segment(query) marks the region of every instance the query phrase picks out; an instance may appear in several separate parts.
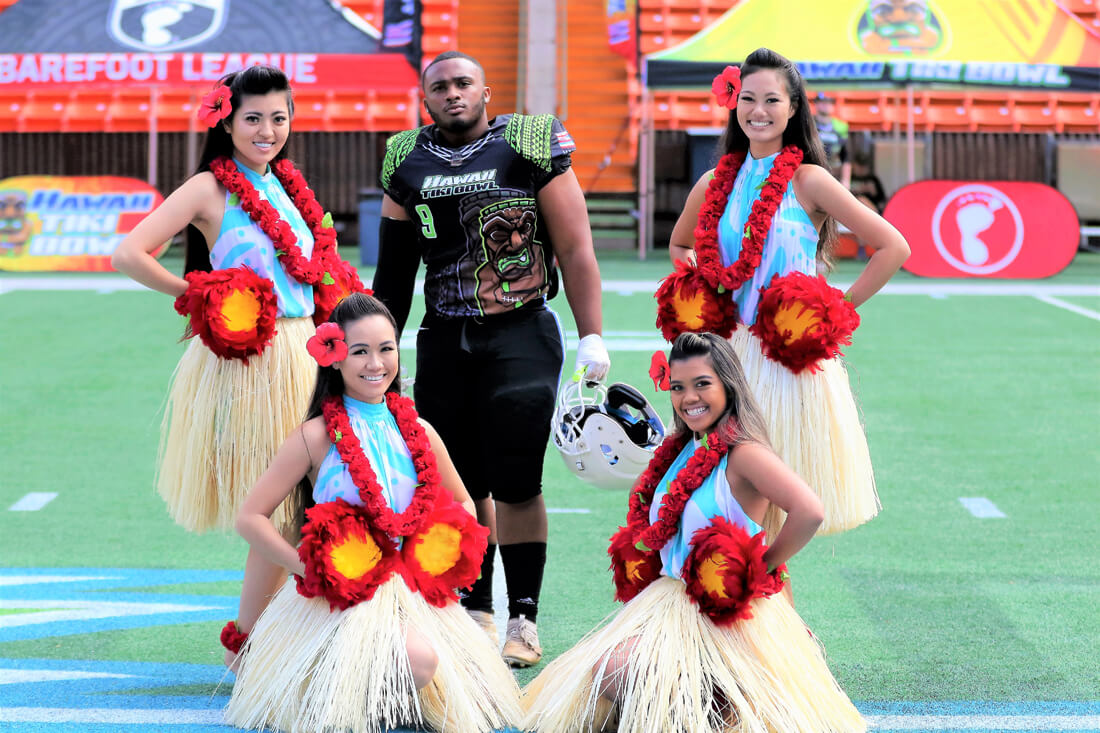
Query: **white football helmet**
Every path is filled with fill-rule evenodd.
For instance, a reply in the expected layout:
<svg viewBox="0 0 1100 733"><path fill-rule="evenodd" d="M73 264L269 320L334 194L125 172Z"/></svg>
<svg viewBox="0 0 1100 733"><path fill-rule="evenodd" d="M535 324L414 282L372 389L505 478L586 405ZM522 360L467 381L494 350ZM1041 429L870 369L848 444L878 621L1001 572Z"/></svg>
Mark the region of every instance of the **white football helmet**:
<svg viewBox="0 0 1100 733"><path fill-rule="evenodd" d="M583 384L584 379L569 381L559 392L552 424L553 439L570 471L588 482L605 489L629 489L644 470L665 434L665 428L659 416L641 393L629 385L617 383L608 387L601 383Z"/></svg>

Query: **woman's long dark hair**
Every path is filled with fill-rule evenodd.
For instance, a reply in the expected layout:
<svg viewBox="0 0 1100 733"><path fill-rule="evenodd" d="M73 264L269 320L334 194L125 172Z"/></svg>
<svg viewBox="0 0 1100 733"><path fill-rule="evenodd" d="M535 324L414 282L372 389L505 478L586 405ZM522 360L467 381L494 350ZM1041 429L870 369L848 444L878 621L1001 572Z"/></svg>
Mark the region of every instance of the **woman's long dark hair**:
<svg viewBox="0 0 1100 733"><path fill-rule="evenodd" d="M393 325L396 341L398 332L396 320L386 306L379 300L372 296L361 293L352 293L339 303L330 316L329 322L336 323L346 333L351 323L368 316L381 315ZM334 366L318 366L315 387L303 421L307 421L323 414L322 406L325 399L330 396L342 396L346 390L341 372ZM304 510L314 505L312 497L313 487L307 476L298 483L296 505L302 508L298 520L298 528L304 523ZM387 389L387 393L401 394L401 380L400 353L398 353L397 373Z"/></svg>
<svg viewBox="0 0 1100 733"><path fill-rule="evenodd" d="M803 162L819 165L828 169L827 158L808 101L804 81L796 66L783 56L767 48L759 48L751 53L740 66L742 80L761 70L768 69L777 71L785 83L795 114L788 122L782 138L782 145L794 144L804 152ZM726 127L718 143L719 155L735 152L743 152L749 150L749 140L739 124L735 109L729 113ZM821 226L817 250L818 258L828 263L830 251L837 238L837 227L834 219L827 216Z"/></svg>
<svg viewBox="0 0 1100 733"><path fill-rule="evenodd" d="M292 90L286 75L279 69L273 66L255 65L241 71L228 74L217 83L229 86L232 95L230 101L232 109L230 116L208 130L195 174L210 170L211 162L220 157L232 157L234 150L231 134L225 129L230 126L241 104L242 97L246 95L265 95L272 92L285 92L287 96L288 111L292 119L294 114ZM192 225L188 225L186 233L186 245L184 274L195 270L210 271L209 245L200 231ZM284 159L288 154L289 139L276 156L274 160Z"/></svg>

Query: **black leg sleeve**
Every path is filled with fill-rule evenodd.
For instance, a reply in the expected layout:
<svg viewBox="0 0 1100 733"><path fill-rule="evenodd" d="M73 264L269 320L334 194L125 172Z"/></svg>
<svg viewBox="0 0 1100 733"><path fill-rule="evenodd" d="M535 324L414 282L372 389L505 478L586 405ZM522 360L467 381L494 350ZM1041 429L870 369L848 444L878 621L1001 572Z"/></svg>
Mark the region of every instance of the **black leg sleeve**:
<svg viewBox="0 0 1100 733"><path fill-rule="evenodd" d="M379 232L379 256L372 287L375 296L387 306L396 320L399 334L404 329L410 310L415 280L421 257L416 225L411 220L400 220L382 217Z"/></svg>

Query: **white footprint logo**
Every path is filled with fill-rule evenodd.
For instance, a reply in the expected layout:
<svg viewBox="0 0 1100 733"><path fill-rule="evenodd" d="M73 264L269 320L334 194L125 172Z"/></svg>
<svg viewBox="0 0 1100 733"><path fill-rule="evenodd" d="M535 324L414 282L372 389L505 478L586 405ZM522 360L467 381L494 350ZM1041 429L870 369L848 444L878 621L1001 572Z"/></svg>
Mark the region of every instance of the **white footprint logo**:
<svg viewBox="0 0 1100 733"><path fill-rule="evenodd" d="M961 250L964 260L971 265L983 265L989 260L989 248L978 235L988 229L993 223L995 219L994 212L1003 206L1002 202L992 199L987 204L979 202L970 203L960 208L956 213L956 222L961 235Z"/></svg>
<svg viewBox="0 0 1100 733"><path fill-rule="evenodd" d="M173 41L173 35L168 28L181 20L185 14L193 10L193 5L188 2L169 2L150 6L143 14L141 19L143 28L142 42L151 47L165 47Z"/></svg>

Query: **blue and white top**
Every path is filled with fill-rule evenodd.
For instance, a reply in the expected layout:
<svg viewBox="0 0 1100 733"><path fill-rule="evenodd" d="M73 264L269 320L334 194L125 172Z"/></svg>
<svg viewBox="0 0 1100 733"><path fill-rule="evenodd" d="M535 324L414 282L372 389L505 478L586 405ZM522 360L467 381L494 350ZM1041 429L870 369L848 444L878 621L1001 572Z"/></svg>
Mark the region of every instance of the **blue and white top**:
<svg viewBox="0 0 1100 733"><path fill-rule="evenodd" d="M755 322L760 296L760 289L768 286L775 275L784 275L797 271L812 275L816 275L816 256L818 233L808 215L797 200L792 179L772 221L762 253L761 262L753 277L732 295L739 308L740 320L748 326ZM753 204L759 196L758 188L768 176L778 153L757 160L748 154L738 173L725 210L719 221L718 239L723 266L730 266L740 255L743 232Z"/></svg>
<svg viewBox="0 0 1100 733"><path fill-rule="evenodd" d="M682 579L682 568L692 547L690 539L696 531L710 525L713 517L719 516L743 528L752 536L763 529L747 515L733 496L726 475L728 453L713 471L691 495L682 514L678 531L660 551L663 575ZM701 443L694 439L686 445L657 486L650 509L650 523L657 521L661 502L668 491L669 483L682 470Z"/></svg>
<svg viewBox="0 0 1100 733"><path fill-rule="evenodd" d="M246 265L259 275L273 282L278 304L278 316L290 318L310 316L314 313L313 288L289 277L277 259L272 241L241 207L240 197L227 191L224 214L218 238L210 253L211 266L215 269L224 269ZM255 188L260 198L268 201L290 225L297 238L297 244L305 258L312 255L314 242L312 233L280 182L270 169L263 177L239 161L235 161L238 168Z"/></svg>
<svg viewBox="0 0 1100 733"><path fill-rule="evenodd" d="M383 491L383 495L392 510L400 514L411 503L417 483L417 478L410 452L386 403L366 403L344 395L343 400L353 431L358 439ZM313 500L318 504L341 498L353 505L362 506L363 502L346 464L342 461L336 446L331 445L318 470L318 478L313 489Z"/></svg>

